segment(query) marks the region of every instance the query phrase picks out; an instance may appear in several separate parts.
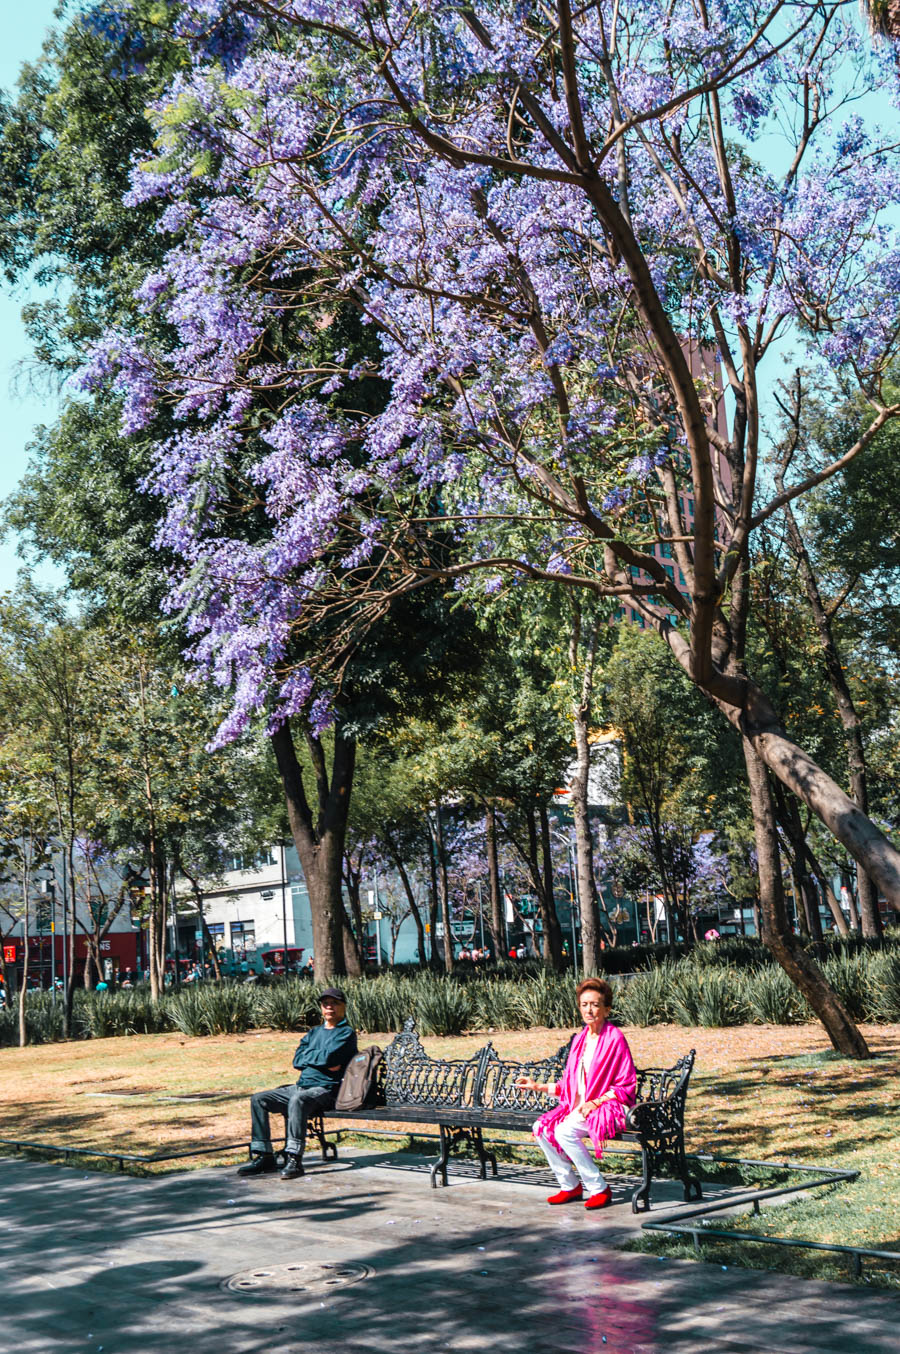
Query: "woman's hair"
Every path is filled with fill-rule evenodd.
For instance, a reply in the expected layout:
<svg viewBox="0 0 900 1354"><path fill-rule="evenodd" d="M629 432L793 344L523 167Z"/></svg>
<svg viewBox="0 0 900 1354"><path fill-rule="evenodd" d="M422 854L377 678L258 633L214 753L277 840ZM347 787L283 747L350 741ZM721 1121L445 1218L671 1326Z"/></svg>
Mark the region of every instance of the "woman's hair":
<svg viewBox="0 0 900 1354"><path fill-rule="evenodd" d="M606 1006L611 1009L613 1002L613 992L609 983L604 980L593 977L589 977L583 980L576 989L576 998L579 1002L583 993L587 991L597 992Z"/></svg>

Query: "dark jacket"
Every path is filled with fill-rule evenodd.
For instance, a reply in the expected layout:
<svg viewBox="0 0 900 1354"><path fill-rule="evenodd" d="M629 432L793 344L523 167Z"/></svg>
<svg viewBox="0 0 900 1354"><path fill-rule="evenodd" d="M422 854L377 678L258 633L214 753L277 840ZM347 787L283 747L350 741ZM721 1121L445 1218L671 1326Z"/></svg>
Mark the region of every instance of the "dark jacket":
<svg viewBox="0 0 900 1354"><path fill-rule="evenodd" d="M294 1055L293 1066L301 1072L297 1085L305 1087L317 1087L337 1092L348 1064L357 1052L357 1036L344 1018L332 1030L321 1024L308 1031L301 1041Z"/></svg>

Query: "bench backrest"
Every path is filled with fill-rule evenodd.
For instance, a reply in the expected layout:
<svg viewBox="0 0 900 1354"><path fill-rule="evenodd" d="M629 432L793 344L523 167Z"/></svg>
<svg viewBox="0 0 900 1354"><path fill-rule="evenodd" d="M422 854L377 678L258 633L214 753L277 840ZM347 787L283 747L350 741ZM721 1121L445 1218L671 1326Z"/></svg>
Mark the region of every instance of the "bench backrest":
<svg viewBox="0 0 900 1354"><path fill-rule="evenodd" d="M691 1050L674 1064L670 1069L637 1069L637 1102L670 1100L682 1113L695 1057L695 1050Z"/></svg>
<svg viewBox="0 0 900 1354"><path fill-rule="evenodd" d="M407 1018L402 1031L388 1044L378 1075L386 1107L424 1106L542 1112L557 1103L554 1098L515 1087L514 1082L521 1075L552 1084L561 1079L575 1033L557 1052L543 1059L522 1061L501 1058L490 1042L468 1059L431 1059L421 1044L413 1018ZM669 1101L675 1114L682 1116L695 1054L693 1049L669 1068L637 1069L637 1101Z"/></svg>
<svg viewBox="0 0 900 1354"><path fill-rule="evenodd" d="M386 1106L432 1105L446 1107L471 1107L474 1102L474 1093L480 1061L477 1057L464 1060L432 1059L421 1045L413 1019L409 1017L404 1024L403 1031L394 1038L385 1051L380 1081Z"/></svg>
<svg viewBox="0 0 900 1354"><path fill-rule="evenodd" d="M537 1092L515 1087L515 1079L524 1075L539 1081L555 1084L562 1076L571 1043L571 1039L554 1054L542 1060L521 1061L501 1058L490 1043L481 1051L478 1083L476 1087L477 1106L497 1110L532 1110L539 1114L556 1103L553 1098Z"/></svg>

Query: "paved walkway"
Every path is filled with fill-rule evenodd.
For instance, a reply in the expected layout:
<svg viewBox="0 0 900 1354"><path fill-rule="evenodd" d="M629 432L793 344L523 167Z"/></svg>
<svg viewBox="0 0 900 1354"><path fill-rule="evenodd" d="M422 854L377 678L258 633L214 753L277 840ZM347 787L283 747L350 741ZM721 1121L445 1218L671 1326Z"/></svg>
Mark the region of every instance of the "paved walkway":
<svg viewBox="0 0 900 1354"><path fill-rule="evenodd" d="M548 1177L536 1170L501 1165L501 1178L484 1183L458 1172L447 1189L431 1191L421 1158L348 1148L337 1164L312 1162L303 1180L285 1184L276 1175L244 1181L223 1168L145 1179L85 1173L48 1164L0 1158L2 1202L3 1346L21 1354L155 1354L288 1354L405 1354L424 1349L529 1354L727 1354L808 1354L897 1354L900 1299L862 1289L619 1252L609 1244L635 1229L622 1178L614 1180L614 1207L594 1215L577 1206L550 1210L544 1203Z"/></svg>

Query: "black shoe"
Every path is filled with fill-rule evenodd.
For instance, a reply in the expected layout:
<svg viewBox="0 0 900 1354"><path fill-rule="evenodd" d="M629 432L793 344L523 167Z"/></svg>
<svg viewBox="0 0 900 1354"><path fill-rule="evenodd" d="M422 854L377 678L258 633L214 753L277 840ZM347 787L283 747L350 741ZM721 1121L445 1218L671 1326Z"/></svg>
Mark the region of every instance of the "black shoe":
<svg viewBox="0 0 900 1354"><path fill-rule="evenodd" d="M244 1176L252 1176L275 1172L278 1168L274 1155L270 1153L254 1155L252 1159L238 1168L237 1174Z"/></svg>
<svg viewBox="0 0 900 1354"><path fill-rule="evenodd" d="M290 1180L298 1178L304 1175L304 1169L300 1157L295 1154L287 1153L285 1157L285 1166L281 1173L281 1180Z"/></svg>

